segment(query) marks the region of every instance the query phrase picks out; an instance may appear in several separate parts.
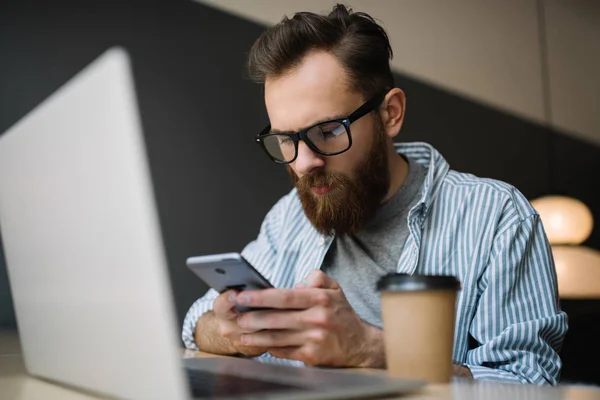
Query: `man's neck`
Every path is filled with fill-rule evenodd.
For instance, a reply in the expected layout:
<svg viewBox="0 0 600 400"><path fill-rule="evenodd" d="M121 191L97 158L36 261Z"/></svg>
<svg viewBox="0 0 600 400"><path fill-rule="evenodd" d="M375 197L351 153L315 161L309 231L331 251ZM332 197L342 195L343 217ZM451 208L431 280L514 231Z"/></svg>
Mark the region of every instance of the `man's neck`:
<svg viewBox="0 0 600 400"><path fill-rule="evenodd" d="M382 201L383 204L388 201L404 184L407 178L409 171L409 164L401 155L396 152L395 147L392 145L388 147L388 166L390 173L390 186L388 192Z"/></svg>

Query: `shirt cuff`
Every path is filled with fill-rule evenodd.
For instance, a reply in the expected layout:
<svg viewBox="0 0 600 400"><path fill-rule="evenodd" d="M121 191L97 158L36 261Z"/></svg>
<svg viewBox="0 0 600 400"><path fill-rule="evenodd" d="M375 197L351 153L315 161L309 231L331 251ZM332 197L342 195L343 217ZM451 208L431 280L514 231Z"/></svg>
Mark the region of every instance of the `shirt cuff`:
<svg viewBox="0 0 600 400"><path fill-rule="evenodd" d="M472 375L474 379L480 380L484 380L504 382L523 383L527 383L527 381L521 379L512 373L504 370L496 369L478 365L462 364L470 370Z"/></svg>

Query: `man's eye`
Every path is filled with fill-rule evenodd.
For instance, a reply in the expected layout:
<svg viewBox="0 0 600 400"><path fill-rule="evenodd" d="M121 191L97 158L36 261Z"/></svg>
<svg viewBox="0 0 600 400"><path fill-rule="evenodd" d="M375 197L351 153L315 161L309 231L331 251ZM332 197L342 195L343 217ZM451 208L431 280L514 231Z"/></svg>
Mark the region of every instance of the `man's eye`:
<svg viewBox="0 0 600 400"><path fill-rule="evenodd" d="M281 136L278 138L279 140L280 145L289 145L293 143L293 140L289 137L285 136Z"/></svg>
<svg viewBox="0 0 600 400"><path fill-rule="evenodd" d="M342 134L345 133L345 128L343 125L339 124L335 123L337 124L329 124L323 125L320 127L322 135L326 138L332 138L337 137Z"/></svg>

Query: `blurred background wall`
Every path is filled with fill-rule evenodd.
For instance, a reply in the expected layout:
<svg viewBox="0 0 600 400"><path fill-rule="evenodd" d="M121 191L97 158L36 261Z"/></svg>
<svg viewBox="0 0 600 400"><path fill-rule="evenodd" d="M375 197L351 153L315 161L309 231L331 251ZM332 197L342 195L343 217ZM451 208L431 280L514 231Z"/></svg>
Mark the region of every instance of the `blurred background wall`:
<svg viewBox="0 0 600 400"><path fill-rule="evenodd" d="M390 38L395 54L392 65L398 72L519 116L551 126L600 144L600 114L596 111L600 100L600 56L600 4L594 0L375 0L354 0L347 3L356 10L368 12L383 23ZM298 10L325 12L340 1L326 0L254 0L250 1L230 0L198 0L242 17L268 25L277 23L283 15L291 16Z"/></svg>
<svg viewBox="0 0 600 400"><path fill-rule="evenodd" d="M207 290L184 266L186 256L239 250L257 234L262 218L276 200L291 188L284 170L271 164L251 139L268 122L260 88L244 79L243 66L249 48L265 27L298 10L326 11L335 3L331 1L214 0L198 2L187 0L140 1L126 0L117 2L81 1L4 0L0 5L0 133L7 129L111 45L124 46L132 56L139 101L179 321L192 302ZM510 182L531 199L548 194L564 194L584 201L600 221L600 199L596 175L600 170L600 75L600 3L592 0L402 0L352 1L348 4L381 20L390 37L395 54L393 64L397 85L407 92L407 117L399 141L427 140L439 149L454 169ZM573 321L586 321L573 341L597 343L599 307L597 300L563 302ZM576 368L584 356L600 357L597 347L565 351L565 374L583 380L600 379L600 370ZM0 325L16 325L3 258L0 248ZM585 245L600 250L600 229L595 229Z"/></svg>

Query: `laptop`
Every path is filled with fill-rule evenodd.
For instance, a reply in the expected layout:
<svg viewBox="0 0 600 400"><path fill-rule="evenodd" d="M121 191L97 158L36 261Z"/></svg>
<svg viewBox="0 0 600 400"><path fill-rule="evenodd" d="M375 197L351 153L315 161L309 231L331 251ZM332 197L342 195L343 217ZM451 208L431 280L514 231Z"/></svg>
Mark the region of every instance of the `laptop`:
<svg viewBox="0 0 600 400"><path fill-rule="evenodd" d="M128 54L123 48L111 48L88 66L0 137L0 226L26 369L33 376L103 396L130 399L244 398L249 397L297 399L372 397L403 393L423 386L422 382L388 378L385 374L362 374L326 369L297 367L233 358L192 358L184 359L155 202Z"/></svg>

